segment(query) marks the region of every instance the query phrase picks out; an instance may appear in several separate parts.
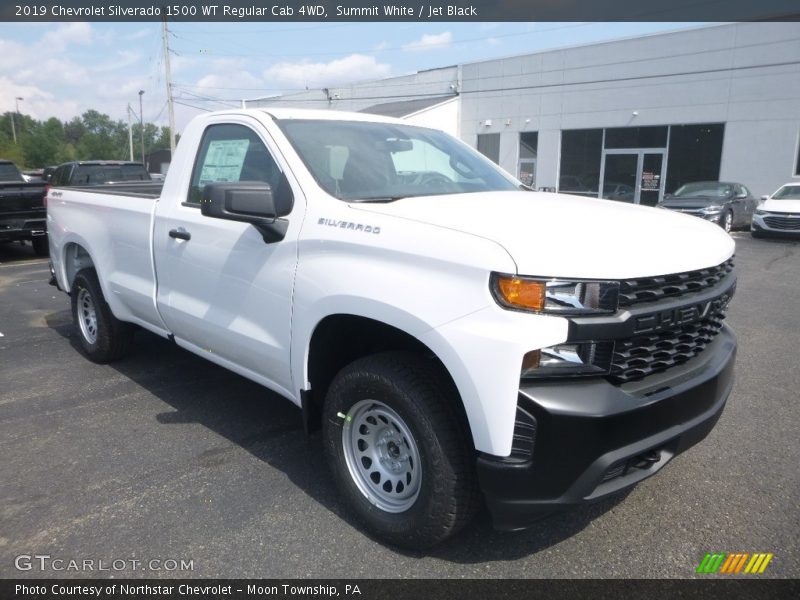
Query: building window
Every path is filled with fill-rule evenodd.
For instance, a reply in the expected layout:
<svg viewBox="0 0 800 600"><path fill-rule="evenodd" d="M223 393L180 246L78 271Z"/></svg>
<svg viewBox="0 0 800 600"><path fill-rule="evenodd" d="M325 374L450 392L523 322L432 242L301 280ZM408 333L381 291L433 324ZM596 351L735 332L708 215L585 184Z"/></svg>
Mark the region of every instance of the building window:
<svg viewBox="0 0 800 600"><path fill-rule="evenodd" d="M497 164L499 164L500 150L500 136L499 132L494 134L478 134L477 139L477 150L482 154Z"/></svg>
<svg viewBox="0 0 800 600"><path fill-rule="evenodd" d="M717 181L719 178L724 130L724 123L706 124L671 126L670 134L665 192L672 193L679 187L687 183L701 181Z"/></svg>
<svg viewBox="0 0 800 600"><path fill-rule="evenodd" d="M523 184L535 189L536 185L536 164L538 144L538 132L520 132L519 148L518 178Z"/></svg>
<svg viewBox="0 0 800 600"><path fill-rule="evenodd" d="M604 144L606 149L651 148L666 148L668 126L651 126L649 127L639 127L607 128L605 134L605 140Z"/></svg>
<svg viewBox="0 0 800 600"><path fill-rule="evenodd" d="M562 130L559 187L559 192L572 193L597 197L599 189L599 178L603 138L603 129L586 129L584 130Z"/></svg>

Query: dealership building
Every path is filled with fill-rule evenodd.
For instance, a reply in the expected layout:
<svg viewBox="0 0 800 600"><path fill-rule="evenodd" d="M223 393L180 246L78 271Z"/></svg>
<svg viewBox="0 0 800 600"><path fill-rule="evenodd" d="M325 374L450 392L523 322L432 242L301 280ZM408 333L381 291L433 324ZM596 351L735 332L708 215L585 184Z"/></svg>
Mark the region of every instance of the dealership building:
<svg viewBox="0 0 800 600"><path fill-rule="evenodd" d="M768 194L787 181L800 181L800 23L765 22L726 24L591 44L446 67L393 78L246 101L247 107L286 106L361 111L404 118L413 123L437 127L456 135L532 187L597 196L651 205L686 182L708 180L743 182L756 195Z"/></svg>

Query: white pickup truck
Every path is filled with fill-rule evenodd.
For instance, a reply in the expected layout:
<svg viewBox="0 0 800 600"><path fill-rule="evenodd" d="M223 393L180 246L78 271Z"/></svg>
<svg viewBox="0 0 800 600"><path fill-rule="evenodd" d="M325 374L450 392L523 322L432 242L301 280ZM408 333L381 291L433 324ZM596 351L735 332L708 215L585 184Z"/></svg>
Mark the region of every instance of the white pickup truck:
<svg viewBox="0 0 800 600"><path fill-rule="evenodd" d="M441 132L371 115L282 109L212 112L194 119L185 131L162 188L124 185L50 189L47 202L52 268L57 285L69 294L82 349L97 363L119 359L129 350L136 325L277 392L300 407L307 431L321 428L327 460L340 491L362 523L390 543L413 548L428 548L461 528L484 501L498 529L519 529L560 508L600 499L644 479L708 433L720 415L732 386L736 340L722 319L734 289L733 241L720 227L685 215L603 200L530 191L465 144Z"/></svg>

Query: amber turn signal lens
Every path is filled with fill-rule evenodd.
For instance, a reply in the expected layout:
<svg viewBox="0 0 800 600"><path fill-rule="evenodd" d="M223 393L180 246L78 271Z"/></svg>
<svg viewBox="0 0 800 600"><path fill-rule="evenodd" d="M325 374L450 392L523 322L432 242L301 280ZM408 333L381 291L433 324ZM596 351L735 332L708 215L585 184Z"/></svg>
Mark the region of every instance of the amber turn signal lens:
<svg viewBox="0 0 800 600"><path fill-rule="evenodd" d="M541 350L535 350L527 353L523 356L521 372L523 377L529 374L539 368L541 359Z"/></svg>
<svg viewBox="0 0 800 600"><path fill-rule="evenodd" d="M545 292L546 286L544 282L524 279L516 277L497 277L497 289L503 299L509 306L514 307L538 311L543 310L545 305Z"/></svg>

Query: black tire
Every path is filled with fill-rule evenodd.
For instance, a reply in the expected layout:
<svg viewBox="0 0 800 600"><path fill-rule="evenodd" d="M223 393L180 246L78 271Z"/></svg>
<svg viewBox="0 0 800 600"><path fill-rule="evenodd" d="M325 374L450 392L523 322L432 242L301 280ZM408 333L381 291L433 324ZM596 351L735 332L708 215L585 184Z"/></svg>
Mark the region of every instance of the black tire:
<svg viewBox="0 0 800 600"><path fill-rule="evenodd" d="M751 230L751 236L754 238L762 238L766 237L762 232L754 230Z"/></svg>
<svg viewBox="0 0 800 600"><path fill-rule="evenodd" d="M33 247L34 253L38 256L42 257L49 256L49 240L47 235L40 235L32 238L31 241Z"/></svg>
<svg viewBox="0 0 800 600"><path fill-rule="evenodd" d="M133 338L133 327L129 324L118 320L112 313L103 295L95 270L87 267L76 274L70 291L73 320L81 348L85 355L94 362L105 363L120 359L128 353ZM94 319L90 318L93 313Z"/></svg>
<svg viewBox="0 0 800 600"><path fill-rule="evenodd" d="M720 220L720 227L729 234L733 229L733 223L734 221L732 212L728 210L724 212Z"/></svg>
<svg viewBox="0 0 800 600"><path fill-rule="evenodd" d="M455 393L445 384L444 377L428 360L409 353L393 352L374 355L357 360L339 372L329 388L323 411L323 434L326 456L338 488L360 521L377 536L397 546L417 550L426 549L451 536L469 522L477 510L479 497L474 469L474 449L456 409ZM418 484L418 491L408 507L386 510L376 503L374 493L362 489L366 481L348 467L347 440L354 430L352 418L388 407L409 431L419 459L415 466L408 460L419 483L408 476L408 487ZM376 423L391 435L401 431L392 420L393 430L388 423ZM406 442L406 438L400 432L398 437Z"/></svg>

